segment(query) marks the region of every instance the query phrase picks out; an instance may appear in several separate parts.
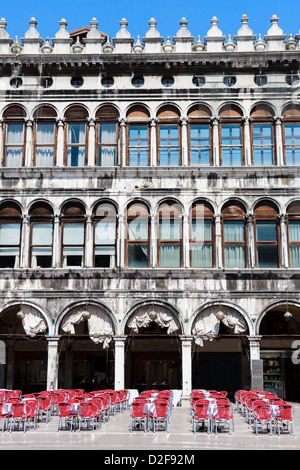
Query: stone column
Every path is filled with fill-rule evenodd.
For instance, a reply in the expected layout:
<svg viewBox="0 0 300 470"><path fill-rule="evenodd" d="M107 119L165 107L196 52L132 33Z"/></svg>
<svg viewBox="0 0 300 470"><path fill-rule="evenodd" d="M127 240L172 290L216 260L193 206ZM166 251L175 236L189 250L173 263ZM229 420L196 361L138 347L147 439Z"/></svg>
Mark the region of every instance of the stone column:
<svg viewBox="0 0 300 470"><path fill-rule="evenodd" d="M22 227L21 243L20 254L20 259L19 266L23 268L28 268L30 265L29 255L30 251L30 245L29 240L30 236L29 231L30 222L30 218L27 214L23 216Z"/></svg>
<svg viewBox="0 0 300 470"><path fill-rule="evenodd" d="M182 139L182 147L181 145L182 151L182 166L188 166L188 142L187 125L188 121L186 117L182 117L181 119Z"/></svg>
<svg viewBox="0 0 300 470"><path fill-rule="evenodd" d="M126 336L116 336L115 338L114 336L115 348L115 371L114 384L115 390L121 390L125 388L125 346Z"/></svg>
<svg viewBox="0 0 300 470"><path fill-rule="evenodd" d="M89 131L88 148L88 166L91 167L97 166L99 165L99 161L98 160L95 164L95 126L96 122L95 119L89 119L88 123L89 127Z"/></svg>
<svg viewBox="0 0 300 470"><path fill-rule="evenodd" d="M64 126L65 120L63 119L57 119L56 123L57 127L57 149L56 162L56 166L61 167L65 166L64 165Z"/></svg>
<svg viewBox="0 0 300 470"><path fill-rule="evenodd" d="M189 396L192 390L192 344L193 336L180 336L182 347L182 405L188 406L189 402Z"/></svg>
<svg viewBox="0 0 300 470"><path fill-rule="evenodd" d="M245 165L247 166L251 166L251 147L250 132L249 117L245 117L243 123L244 121L244 143L245 161Z"/></svg>
<svg viewBox="0 0 300 470"><path fill-rule="evenodd" d="M219 142L219 118L215 117L212 118L213 132L213 164L214 166L218 166L220 165L220 161Z"/></svg>
<svg viewBox="0 0 300 470"><path fill-rule="evenodd" d="M277 165L283 166L283 151L282 132L282 126L281 128L282 122L282 118L280 117L276 117L275 120L275 135L276 149L276 153Z"/></svg>
<svg viewBox="0 0 300 470"><path fill-rule="evenodd" d="M58 386L58 350L59 336L47 336L48 347L48 351L47 374L47 390L56 390Z"/></svg>
<svg viewBox="0 0 300 470"><path fill-rule="evenodd" d="M281 214L277 217L279 218L280 228L280 241L279 239L280 247L280 258L281 256L280 262L280 266L284 268L288 268L288 252L287 233L287 229L286 225L287 215L285 214Z"/></svg>
<svg viewBox="0 0 300 470"><path fill-rule="evenodd" d="M183 231L182 236L183 256L183 267L188 268L189 268L190 264L189 249L190 251L189 240L189 216L185 214L182 216L183 220Z"/></svg>
<svg viewBox="0 0 300 470"><path fill-rule="evenodd" d="M222 227L221 225L222 215L218 214L214 216L215 222L215 264L216 268L222 268L223 266L222 245Z"/></svg>
<svg viewBox="0 0 300 470"><path fill-rule="evenodd" d="M33 120L29 119L25 119L26 131L26 136L25 155L25 167L31 167L32 165L32 156L33 144L32 140L33 132Z"/></svg>
<svg viewBox="0 0 300 470"><path fill-rule="evenodd" d="M118 222L119 228L118 226L119 241L118 246L119 244L119 267L124 267L125 263L125 216L119 213L118 218Z"/></svg>
<svg viewBox="0 0 300 470"><path fill-rule="evenodd" d="M0 119L0 155L3 155L3 121L4 120Z"/></svg>
<svg viewBox="0 0 300 470"><path fill-rule="evenodd" d="M118 164L123 167L127 166L126 165L126 119L122 118L119 119L120 133L120 146L119 159Z"/></svg>
<svg viewBox="0 0 300 470"><path fill-rule="evenodd" d="M85 264L84 262L85 267L92 267L94 263L93 262L93 254L94 250L93 237L93 233L92 218L90 215L86 217L86 224L85 245Z"/></svg>
<svg viewBox="0 0 300 470"><path fill-rule="evenodd" d="M263 390L263 362L260 358L260 344L261 336L252 336L254 337L249 336L248 339L249 340L250 358L251 389Z"/></svg>
<svg viewBox="0 0 300 470"><path fill-rule="evenodd" d="M150 165L153 166L157 166L157 146L156 133L157 119L152 118L151 120L150 118Z"/></svg>
<svg viewBox="0 0 300 470"><path fill-rule="evenodd" d="M157 267L157 262L158 258L157 253L157 218L153 213L151 214L150 215L150 265L153 269Z"/></svg>
<svg viewBox="0 0 300 470"><path fill-rule="evenodd" d="M8 341L7 344L7 348L6 355L7 353L6 362L6 388L10 390L14 389L14 376L15 356L15 341Z"/></svg>
<svg viewBox="0 0 300 470"><path fill-rule="evenodd" d="M248 214L246 215L247 235L247 240L248 260L248 267L252 269L255 265L255 253L254 232L254 215L252 214Z"/></svg>
<svg viewBox="0 0 300 470"><path fill-rule="evenodd" d="M60 267L61 265L61 220L59 215L55 215L54 217L53 238L53 267Z"/></svg>

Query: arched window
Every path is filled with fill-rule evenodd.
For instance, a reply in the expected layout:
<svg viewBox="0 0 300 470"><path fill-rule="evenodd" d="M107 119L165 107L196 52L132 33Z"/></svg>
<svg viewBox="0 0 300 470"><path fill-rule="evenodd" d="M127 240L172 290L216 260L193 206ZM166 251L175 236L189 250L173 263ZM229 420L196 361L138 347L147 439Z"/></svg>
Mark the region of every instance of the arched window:
<svg viewBox="0 0 300 470"><path fill-rule="evenodd" d="M96 120L97 124L96 129L96 165L101 166L116 166L118 157L118 147L119 131L118 124L119 114L117 109L112 106L103 106L96 112Z"/></svg>
<svg viewBox="0 0 300 470"><path fill-rule="evenodd" d="M73 106L65 112L66 126L66 131L65 139L66 143L65 156L65 165L69 167L80 167L85 166L87 155L87 146L88 138L87 125L88 113L82 106Z"/></svg>
<svg viewBox="0 0 300 470"><path fill-rule="evenodd" d="M127 120L128 124L127 129L128 134L127 138L128 142L128 149L127 164L130 166L148 166L150 158L150 150L149 143L150 139L149 132L149 115L148 111L144 108L140 106L136 106L130 110L127 115Z"/></svg>
<svg viewBox="0 0 300 470"><path fill-rule="evenodd" d="M294 268L300 268L300 201L297 201L290 204L287 209L287 216L288 214L287 222L287 226L289 253L289 267Z"/></svg>
<svg viewBox="0 0 300 470"><path fill-rule="evenodd" d="M48 268L52 266L52 257L53 235L53 212L51 207L46 202L41 202L33 205L29 211L31 232L30 234L31 246L31 267Z"/></svg>
<svg viewBox="0 0 300 470"><path fill-rule="evenodd" d="M25 160L25 124L24 126L25 113L22 107L15 105L17 106L11 106L7 108L3 115L4 127L4 143L3 147L4 151L3 156L3 166L10 167L19 167L24 166Z"/></svg>
<svg viewBox="0 0 300 470"><path fill-rule="evenodd" d="M235 105L229 103L222 108L219 115L220 119L220 161L222 166L239 166L244 165L243 134L242 121L243 115L241 109Z"/></svg>
<svg viewBox="0 0 300 470"><path fill-rule="evenodd" d="M102 268L111 268L115 267L116 263L117 222L117 214L115 206L112 203L106 202L97 205L93 214L94 232L94 266Z"/></svg>
<svg viewBox="0 0 300 470"><path fill-rule="evenodd" d="M214 246L213 242L214 236L213 209L207 202L194 202L190 214L190 265L192 268L209 267L213 267L214 251Z"/></svg>
<svg viewBox="0 0 300 470"><path fill-rule="evenodd" d="M273 113L272 109L266 105L261 104L254 107L250 115L251 119L252 150L252 165L271 165L275 164L274 130Z"/></svg>
<svg viewBox="0 0 300 470"><path fill-rule="evenodd" d="M158 215L158 247L159 267L168 268L178 268L182 266L182 216L179 204L172 201L168 201L160 204Z"/></svg>
<svg viewBox="0 0 300 470"><path fill-rule="evenodd" d="M158 160L158 166L176 166L181 165L181 134L179 124L180 115L178 110L176 108L169 106L165 106L157 113L158 126L157 124Z"/></svg>
<svg viewBox="0 0 300 470"><path fill-rule="evenodd" d="M188 114L188 136L189 158L189 165L212 165L212 141L211 122L210 118L211 114L207 107L200 105L192 107Z"/></svg>
<svg viewBox="0 0 300 470"><path fill-rule="evenodd" d="M20 261L21 229L21 211L19 206L12 202L5 202L0 205L0 268L15 268L19 267Z"/></svg>
<svg viewBox="0 0 300 470"><path fill-rule="evenodd" d="M56 163L56 143L57 139L56 128L56 119L57 115L54 109L49 106L42 106L35 111L34 116L34 165L40 167L53 167Z"/></svg>
<svg viewBox="0 0 300 470"><path fill-rule="evenodd" d="M238 202L229 202L224 205L222 212L223 249L223 264L225 268L245 268L247 264L246 237L245 208Z"/></svg>
<svg viewBox="0 0 300 470"><path fill-rule="evenodd" d="M286 107L283 113L283 133L282 131L283 136L284 162L287 165L300 165L300 107L295 104Z"/></svg>
<svg viewBox="0 0 300 470"><path fill-rule="evenodd" d="M275 205L271 202L260 202L256 207L254 213L256 256L256 266L259 268L277 268L280 266L279 257L279 234L278 211Z"/></svg>
<svg viewBox="0 0 300 470"><path fill-rule="evenodd" d="M65 206L62 212L62 267L82 267L84 262L85 228L85 211L83 205L78 202L68 202Z"/></svg>
<svg viewBox="0 0 300 470"><path fill-rule="evenodd" d="M126 239L127 243L126 251L127 267L143 268L149 266L149 255L150 250L149 245L150 237L149 211L145 204L139 203L131 203L127 210L127 235Z"/></svg>

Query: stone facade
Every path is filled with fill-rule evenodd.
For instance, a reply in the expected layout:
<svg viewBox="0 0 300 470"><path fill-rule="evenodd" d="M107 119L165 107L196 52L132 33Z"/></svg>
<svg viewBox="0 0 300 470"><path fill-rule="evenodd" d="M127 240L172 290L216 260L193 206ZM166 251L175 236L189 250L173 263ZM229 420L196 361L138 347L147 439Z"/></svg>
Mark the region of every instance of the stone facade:
<svg viewBox="0 0 300 470"><path fill-rule="evenodd" d="M30 27L21 40L9 38L4 18L0 22L0 114L1 118L0 255L0 332L6 354L2 387L23 389L69 387L95 388L109 385L116 388L182 388L185 398L193 388L228 388L232 396L236 388L270 388L290 400L299 397L299 368L292 358L300 331L299 268L300 172L299 35L287 37L280 28L275 14L263 39L249 28L247 15L242 15L242 25L233 39L224 35L215 16L206 35L193 37L184 18L175 37L162 38L152 17L145 37L131 38L125 18L120 21L120 31L112 38L99 30L95 17L84 34L76 36L67 31L67 22L62 18L59 30L52 39L41 39L34 17L29 21ZM288 323L283 316L288 309L293 315Z"/></svg>

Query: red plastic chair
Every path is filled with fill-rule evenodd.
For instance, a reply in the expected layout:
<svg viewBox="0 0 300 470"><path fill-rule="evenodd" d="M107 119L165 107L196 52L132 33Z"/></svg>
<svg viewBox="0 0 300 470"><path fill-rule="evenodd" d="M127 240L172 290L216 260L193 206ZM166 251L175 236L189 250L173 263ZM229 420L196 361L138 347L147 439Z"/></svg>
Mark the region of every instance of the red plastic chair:
<svg viewBox="0 0 300 470"><path fill-rule="evenodd" d="M289 430L289 424L291 424L292 432L293 435L295 435L294 424L294 411L293 406L288 404L285 405L281 404L283 405L278 405L278 412L276 415L275 419L277 431L279 435L284 430L283 425L285 422L287 427L286 428L288 432ZM280 430L281 425L282 426L282 430L280 431Z"/></svg>
<svg viewBox="0 0 300 470"><path fill-rule="evenodd" d="M95 398L89 399L88 403L92 403L96 404L98 409L96 417L97 419L98 425L98 429L100 429L101 425L101 421L103 410L103 405L102 401L100 397Z"/></svg>
<svg viewBox="0 0 300 470"><path fill-rule="evenodd" d="M228 393L227 391L221 391L218 393L225 397L227 397Z"/></svg>
<svg viewBox="0 0 300 470"><path fill-rule="evenodd" d="M166 401L159 399L158 399L154 401L155 406L154 410L150 413L150 420L152 427L154 433L155 433L157 428L161 425L163 425L166 431L169 432L169 417L170 419L169 410L169 405Z"/></svg>
<svg viewBox="0 0 300 470"><path fill-rule="evenodd" d="M80 407L80 411L77 416L78 420L78 431L80 432L82 424L84 429L88 429L89 425L92 425L92 430L94 433L95 421L96 421L99 414L99 410L97 405L93 402L89 402L87 403L81 403Z"/></svg>
<svg viewBox="0 0 300 470"><path fill-rule="evenodd" d="M9 417L10 427L10 432L15 429L15 425L17 422L18 426L18 428L20 431L22 424L24 432L26 432L26 428L31 412L31 408L26 402L24 403L12 403L11 406L11 413Z"/></svg>
<svg viewBox="0 0 300 470"><path fill-rule="evenodd" d="M46 396L39 396L38 398L37 396L38 406L38 420L42 419L44 415L46 418L46 423L48 423L50 419L51 411L51 399Z"/></svg>
<svg viewBox="0 0 300 470"><path fill-rule="evenodd" d="M229 432L230 436L231 434L234 429L233 412L232 408L230 404L219 404L221 405L217 405L217 412L214 416L213 419L215 426L215 432L217 435L217 430L219 425L222 424L228 424Z"/></svg>
<svg viewBox="0 0 300 470"><path fill-rule="evenodd" d="M64 402L65 400L65 394L59 393L51 393L51 414L54 414L58 412L58 406L59 404Z"/></svg>
<svg viewBox="0 0 300 470"><path fill-rule="evenodd" d="M0 404L0 418L4 419L3 420L2 427L2 432L4 432L5 428L8 428L8 424L11 413L8 412L4 412L4 407L5 405L2 401Z"/></svg>
<svg viewBox="0 0 300 470"><path fill-rule="evenodd" d="M193 426L193 431L195 435L197 431L199 424L203 424L204 426L207 424L208 433L210 434L211 420L209 410L209 404L205 404L199 403L199 405L198 402L195 405L195 410L193 416L192 414Z"/></svg>
<svg viewBox="0 0 300 470"><path fill-rule="evenodd" d="M70 430L70 433L75 427L75 415L71 410L71 405L73 404L64 402L62 403L58 403L57 408L58 406L58 414L57 433L61 428L62 430L63 424Z"/></svg>
<svg viewBox="0 0 300 470"><path fill-rule="evenodd" d="M272 436L272 420L273 422L272 410L270 406L266 404L262 405L256 405L254 408L255 413L254 416L254 421L256 433L257 436L258 434L258 423L262 426L265 424L270 427L270 433Z"/></svg>
<svg viewBox="0 0 300 470"><path fill-rule="evenodd" d="M39 405L38 404L38 400L35 398L28 398L30 399L26 399L25 403L30 406L31 410L30 409L30 414L28 418L29 421L28 422L30 427L30 422L32 419L34 426L34 430L35 430L37 425L38 409Z"/></svg>
<svg viewBox="0 0 300 470"><path fill-rule="evenodd" d="M148 416L147 409L145 405L145 403L140 403L134 402L131 404L130 423L130 432L132 432L134 428L135 429L136 425L143 425L144 429L144 432L146 432L147 426L147 420Z"/></svg>

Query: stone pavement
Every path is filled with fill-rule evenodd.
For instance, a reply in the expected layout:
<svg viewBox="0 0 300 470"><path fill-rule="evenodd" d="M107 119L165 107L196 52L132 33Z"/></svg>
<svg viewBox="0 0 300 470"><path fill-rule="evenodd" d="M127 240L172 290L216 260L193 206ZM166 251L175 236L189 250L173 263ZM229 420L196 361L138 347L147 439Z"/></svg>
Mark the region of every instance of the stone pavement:
<svg viewBox="0 0 300 470"><path fill-rule="evenodd" d="M189 409L185 407L173 408L170 423L170 433L160 430L155 433L151 431L145 433L141 430L136 430L131 433L129 429L130 423L129 410L118 412L116 416L111 416L108 422L102 424L100 429L94 431L88 430L75 431L61 430L57 433L57 416L52 416L49 423L39 422L36 431L32 427L25 432L17 430L10 433L6 430L0 433L0 450L102 450L100 456L109 459L124 455L135 455L135 451L143 451L142 455L155 454L168 451L174 451L184 454L185 450L189 456L195 454L200 450L300 450L300 403L293 404L295 412L295 436L289 433L271 436L265 429L256 436L254 430L246 421L244 416L234 411L234 432L230 436L228 432L209 433L200 430L194 435L189 416Z"/></svg>

